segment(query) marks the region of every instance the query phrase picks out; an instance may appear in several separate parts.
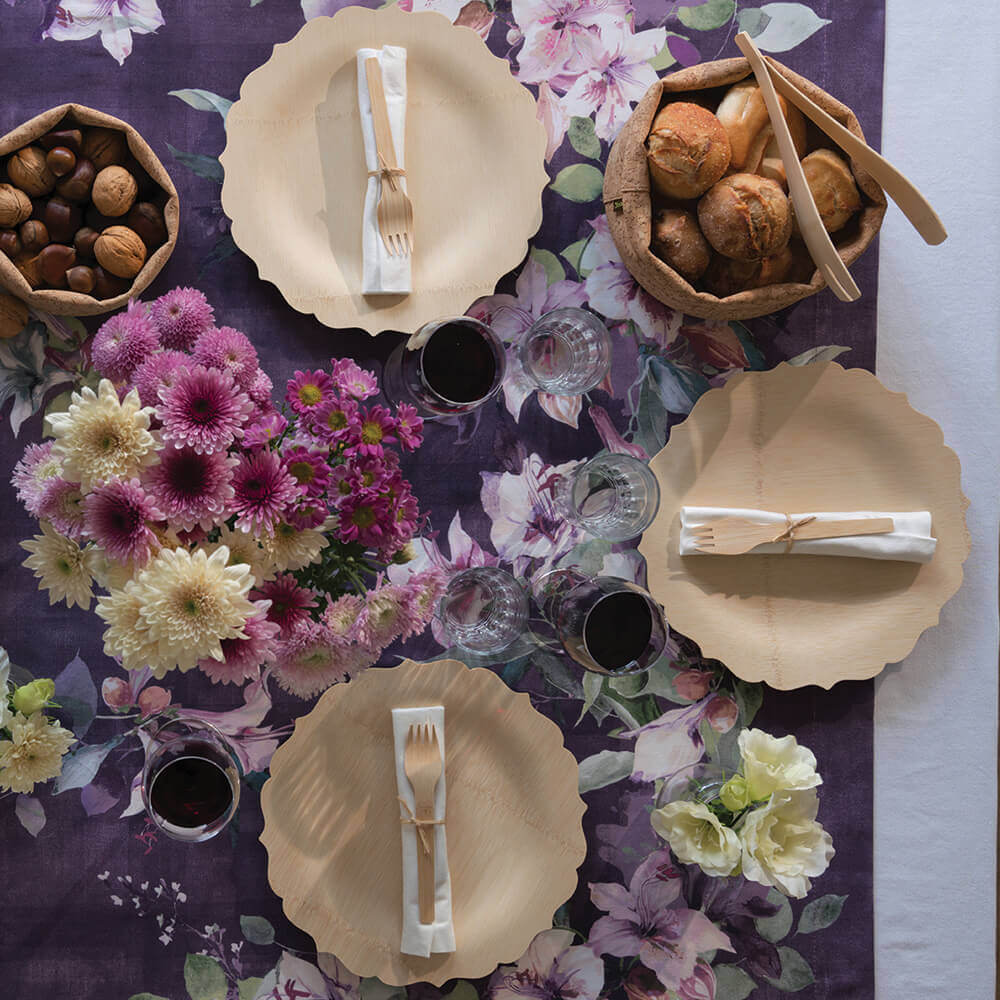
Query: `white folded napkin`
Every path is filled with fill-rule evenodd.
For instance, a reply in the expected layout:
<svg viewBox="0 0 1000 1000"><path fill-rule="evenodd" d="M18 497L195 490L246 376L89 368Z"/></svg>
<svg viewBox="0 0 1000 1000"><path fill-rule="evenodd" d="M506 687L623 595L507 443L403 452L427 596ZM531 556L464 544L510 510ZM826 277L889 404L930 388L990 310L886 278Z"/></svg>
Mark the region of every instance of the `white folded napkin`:
<svg viewBox="0 0 1000 1000"><path fill-rule="evenodd" d="M849 512L824 512L788 513L793 522L810 516L819 521L892 517L894 524L893 532L873 535L856 535L837 538L795 540L790 550L784 541L760 545L751 550L755 554L775 554L830 555L927 563L933 556L937 540L931 535L932 521L930 512L886 512L853 511ZM680 555L706 555L698 550L692 529L725 517L738 517L775 525L775 536L789 523L784 513L751 509L684 506L681 511Z"/></svg>
<svg viewBox="0 0 1000 1000"><path fill-rule="evenodd" d="M452 918L450 875L448 865L445 829L443 824L424 828L433 839L435 856L435 920L433 924L421 924L419 910L417 853L420 848L416 826L401 821L403 874L403 925L400 951L405 954L426 957L433 953L455 952L455 939ZM443 705L430 707L393 709L392 714L398 796L407 804L400 808L401 820L411 819L415 804L413 790L405 774L404 759L407 734L411 725L431 724L435 727L443 762L445 758ZM446 813L446 791L445 774L443 769L435 790L435 819L444 820Z"/></svg>
<svg viewBox="0 0 1000 1000"><path fill-rule="evenodd" d="M357 52L359 106L367 167L370 172L380 169L365 64L368 58L377 57L380 62L389 120L397 162L400 168L405 168L404 147L407 93L406 76L406 48L386 45L380 50L362 47ZM377 228L377 207L381 181L378 176L370 176L367 183L363 220L363 294L408 294L411 290L410 256L389 256ZM405 176L397 179L406 191Z"/></svg>

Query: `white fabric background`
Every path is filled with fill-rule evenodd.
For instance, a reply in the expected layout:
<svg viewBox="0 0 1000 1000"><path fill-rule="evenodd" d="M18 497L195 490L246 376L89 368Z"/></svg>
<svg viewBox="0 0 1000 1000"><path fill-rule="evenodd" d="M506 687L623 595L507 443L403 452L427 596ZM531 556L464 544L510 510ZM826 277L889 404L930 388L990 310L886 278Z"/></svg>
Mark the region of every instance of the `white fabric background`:
<svg viewBox="0 0 1000 1000"><path fill-rule="evenodd" d="M875 899L876 993L878 1000L920 996L972 999L994 997L998 643L997 557L1000 472L1000 138L997 108L1000 101L1000 2L941 4L932 0L888 0L883 150L927 195L948 229L949 239L939 247L927 247L892 205L885 219L880 252L877 374L889 388L906 391L913 406L937 419L961 460L973 547L961 591L944 609L939 626L925 634L905 662L888 667L877 681L875 713Z"/></svg>

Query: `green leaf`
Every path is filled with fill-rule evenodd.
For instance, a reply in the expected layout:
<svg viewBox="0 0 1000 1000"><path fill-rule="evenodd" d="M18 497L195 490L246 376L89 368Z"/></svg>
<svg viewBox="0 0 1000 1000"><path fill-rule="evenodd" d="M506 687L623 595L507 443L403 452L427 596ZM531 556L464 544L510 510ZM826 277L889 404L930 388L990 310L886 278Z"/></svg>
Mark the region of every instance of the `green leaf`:
<svg viewBox="0 0 1000 1000"><path fill-rule="evenodd" d="M131 996L128 1000L167 1000L167 998L147 992L142 992ZM252 996L249 1000L253 1000Z"/></svg>
<svg viewBox="0 0 1000 1000"><path fill-rule="evenodd" d="M738 28L754 38L764 31L771 18L760 9L745 9L739 11L737 18Z"/></svg>
<svg viewBox="0 0 1000 1000"><path fill-rule="evenodd" d="M217 157L210 157L206 155L180 151L167 142L168 149L175 158L190 169L197 175L217 182L221 184L224 178L224 172L222 166Z"/></svg>
<svg viewBox="0 0 1000 1000"><path fill-rule="evenodd" d="M625 698L633 699L642 693L645 687L647 678L644 673L612 677L609 681L609 687L616 693Z"/></svg>
<svg viewBox="0 0 1000 1000"><path fill-rule="evenodd" d="M376 977L361 978L360 991L361 1000L406 1000L406 987L391 986L384 983Z"/></svg>
<svg viewBox="0 0 1000 1000"><path fill-rule="evenodd" d="M634 762L634 754L630 751L616 751L604 750L581 761L579 765L579 792L582 793L601 788L621 780L631 774Z"/></svg>
<svg viewBox="0 0 1000 1000"><path fill-rule="evenodd" d="M53 795L77 788L82 788L93 780L103 762L112 749L123 741L124 736L120 735L103 744L95 745L81 744L63 758L61 774L54 781L52 788Z"/></svg>
<svg viewBox="0 0 1000 1000"><path fill-rule="evenodd" d="M815 977L808 963L799 952L789 947L779 946L777 950L782 964L781 976L777 979L766 977L767 981L779 989L786 992L796 992L815 982Z"/></svg>
<svg viewBox="0 0 1000 1000"><path fill-rule="evenodd" d="M841 355L851 350L851 348L837 345L827 345L810 349L788 360L788 364L797 366L834 360Z"/></svg>
<svg viewBox="0 0 1000 1000"><path fill-rule="evenodd" d="M557 256L550 251L540 248L532 248L528 256L541 264L546 275L547 285L551 285L558 281L565 279L565 271Z"/></svg>
<svg viewBox="0 0 1000 1000"><path fill-rule="evenodd" d="M240 915L240 926L244 937L253 944L264 946L272 944L275 938L275 932L271 923L264 917L248 915Z"/></svg>
<svg viewBox="0 0 1000 1000"><path fill-rule="evenodd" d="M755 43L763 52L784 52L796 47L831 21L820 17L808 6L802 3L776 2L764 4L760 9L762 14L767 15L767 22L755 37Z"/></svg>
<svg viewBox="0 0 1000 1000"><path fill-rule="evenodd" d="M772 916L756 918L755 924L760 935L772 943L776 943L786 937L791 928L793 916L789 900L775 888L771 888L767 895L767 901L780 907L778 912Z"/></svg>
<svg viewBox="0 0 1000 1000"><path fill-rule="evenodd" d="M567 200L578 203L588 203L600 198L603 186L603 174L596 166L579 163L562 168L551 183L552 190Z"/></svg>
<svg viewBox="0 0 1000 1000"><path fill-rule="evenodd" d="M590 117L572 116L567 132L571 144L576 151L587 158L598 160L601 158L601 141L596 137L594 121Z"/></svg>
<svg viewBox="0 0 1000 1000"><path fill-rule="evenodd" d="M469 982L465 980L458 980L452 990L443 996L442 1000L478 1000L478 993L474 986Z"/></svg>
<svg viewBox="0 0 1000 1000"><path fill-rule="evenodd" d="M15 803L15 814L22 825L33 837L37 837L46 822L46 817L43 805L37 798L26 794L18 794Z"/></svg>
<svg viewBox="0 0 1000 1000"><path fill-rule="evenodd" d="M716 978L716 1000L743 1000L756 989L757 983L740 967L733 965L717 965L713 967Z"/></svg>
<svg viewBox="0 0 1000 1000"><path fill-rule="evenodd" d="M184 970L185 985L191 1000L226 1000L227 982L225 974L217 960L208 955L188 954L185 961Z"/></svg>
<svg viewBox="0 0 1000 1000"><path fill-rule="evenodd" d="M596 700L602 692L605 679L603 675L588 671L586 671L582 683L584 698L583 705L579 716L577 720L577 725L583 719L586 714L593 706Z"/></svg>
<svg viewBox="0 0 1000 1000"><path fill-rule="evenodd" d="M580 278L584 278L589 271L585 273L581 270L581 261L582 255L591 237L586 237L576 241L568 246L561 252L561 256L569 263Z"/></svg>
<svg viewBox="0 0 1000 1000"><path fill-rule="evenodd" d="M238 252L238 248L230 233L224 233L216 242L211 250L201 261L199 272L199 282L203 278L206 272L215 264L224 261Z"/></svg>
<svg viewBox="0 0 1000 1000"><path fill-rule="evenodd" d="M666 42L663 47L652 59L648 60L650 66L657 72L661 72L673 66L677 61L671 52ZM667 32L667 40L675 33Z"/></svg>
<svg viewBox="0 0 1000 1000"><path fill-rule="evenodd" d="M744 728L749 727L763 702L763 686L759 683L750 683L734 678L734 699L739 707L741 723Z"/></svg>
<svg viewBox="0 0 1000 1000"><path fill-rule="evenodd" d="M200 89L180 89L182 90L169 91L167 95L176 97L197 110L206 111L216 111L225 119L232 105L233 101L206 90ZM251 6L256 5L251 1Z"/></svg>
<svg viewBox="0 0 1000 1000"><path fill-rule="evenodd" d="M239 1000L255 1000L259 988L263 981L263 977L250 977L238 981L238 992Z"/></svg>
<svg viewBox="0 0 1000 1000"><path fill-rule="evenodd" d="M838 919L848 896L843 896L828 894L812 901L803 908L797 928L797 933L802 934L812 933L830 926Z"/></svg>
<svg viewBox="0 0 1000 1000"><path fill-rule="evenodd" d="M694 30L705 31L712 30L726 25L733 17L736 11L736 0L709 0L707 2L695 7L681 7L678 13L679 20L686 26Z"/></svg>

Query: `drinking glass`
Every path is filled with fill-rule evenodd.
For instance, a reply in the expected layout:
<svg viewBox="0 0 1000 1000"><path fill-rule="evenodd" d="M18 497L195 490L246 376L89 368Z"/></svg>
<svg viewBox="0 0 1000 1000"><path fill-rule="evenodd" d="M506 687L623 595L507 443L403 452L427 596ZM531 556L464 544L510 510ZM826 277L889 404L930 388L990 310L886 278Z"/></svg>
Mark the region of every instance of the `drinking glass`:
<svg viewBox="0 0 1000 1000"><path fill-rule="evenodd" d="M397 347L386 361L383 374L383 390L387 398L395 404L405 402L415 406L424 418L431 419L467 413L484 404L499 391L506 369L506 356L503 343L490 327L470 317L461 316L438 320L424 325L407 341Z"/></svg>
<svg viewBox="0 0 1000 1000"><path fill-rule="evenodd" d="M630 581L610 576L586 577L571 568L544 573L534 584L533 594L543 617L553 625L567 655L587 670L605 675L618 676L640 672L648 668L663 652L667 638L667 625L662 609L648 592Z"/></svg>
<svg viewBox="0 0 1000 1000"><path fill-rule="evenodd" d="M605 325L591 313L579 308L565 307L548 312L532 325L525 336L520 349L520 358L524 372L535 385L544 392L557 395L574 395L590 391L602 382L611 366L611 341Z"/></svg>
<svg viewBox="0 0 1000 1000"><path fill-rule="evenodd" d="M608 454L598 456L582 464L571 474L561 477L554 487L554 499L557 510L568 520L598 538L615 542L634 538L646 530L656 517L660 500L659 483L647 465L635 457L621 454Z"/></svg>
<svg viewBox="0 0 1000 1000"><path fill-rule="evenodd" d="M181 717L163 723L150 737L142 776L141 797L148 814L160 831L175 839L188 842L201 842L212 838L228 825L238 807L241 771L238 759L228 740L212 725L197 719Z"/></svg>
<svg viewBox="0 0 1000 1000"><path fill-rule="evenodd" d="M460 571L450 579L440 603L439 616L446 633L455 644L475 653L491 654L503 650L524 633L528 615L528 598L526 592L510 573L495 567L478 567Z"/></svg>

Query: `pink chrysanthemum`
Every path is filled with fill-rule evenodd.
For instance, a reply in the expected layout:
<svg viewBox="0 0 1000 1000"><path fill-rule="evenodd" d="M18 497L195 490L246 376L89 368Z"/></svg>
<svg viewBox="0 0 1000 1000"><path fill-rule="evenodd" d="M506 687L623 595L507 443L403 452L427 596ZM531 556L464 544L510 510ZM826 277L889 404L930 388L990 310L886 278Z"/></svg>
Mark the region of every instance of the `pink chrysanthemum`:
<svg viewBox="0 0 1000 1000"><path fill-rule="evenodd" d="M41 496L38 512L39 519L48 521L61 534L76 540L81 540L84 526L83 495L81 491L80 484L66 481L59 476L47 480Z"/></svg>
<svg viewBox="0 0 1000 1000"><path fill-rule="evenodd" d="M261 418L246 427L244 431L243 446L249 448L266 447L279 438L288 427L288 420L279 413L272 413Z"/></svg>
<svg viewBox="0 0 1000 1000"><path fill-rule="evenodd" d="M316 607L315 592L311 589L300 586L292 573L280 573L272 580L261 583L258 588L250 592L250 599L256 601L266 600L271 602L266 614L268 619L279 627L282 635L286 636L299 624L310 619L309 610Z"/></svg>
<svg viewBox="0 0 1000 1000"><path fill-rule="evenodd" d="M278 647L279 626L266 618L266 607L263 601L258 603L261 613L247 620L244 625L245 639L223 639L220 643L224 659L220 661L209 658L198 661L198 667L215 683L240 683L245 679L258 677L260 667L272 664L276 658Z"/></svg>
<svg viewBox="0 0 1000 1000"><path fill-rule="evenodd" d="M321 623L310 621L299 625L289 637L281 643L274 669L274 675L280 687L301 698L308 698L318 694L335 683L343 681L370 663L369 651L346 642Z"/></svg>
<svg viewBox="0 0 1000 1000"><path fill-rule="evenodd" d="M229 515L234 493L232 482L233 472L238 460L222 451L210 453L198 452L190 448L165 448L160 453L160 462L146 470L145 475L147 491L170 524L189 532L198 526L208 529Z"/></svg>
<svg viewBox="0 0 1000 1000"><path fill-rule="evenodd" d="M323 524L329 514L325 506L310 504L303 504L286 513L287 522L298 531L303 531L318 527Z"/></svg>
<svg viewBox="0 0 1000 1000"><path fill-rule="evenodd" d="M312 451L300 446L287 451L283 456L285 468L296 481L303 496L309 498L320 497L325 491L329 482L330 470L324 455Z"/></svg>
<svg viewBox="0 0 1000 1000"><path fill-rule="evenodd" d="M256 350L244 333L231 327L224 326L217 329L211 329L200 336L192 352L194 359L206 367L230 372L238 385L245 391L250 389L259 370L259 362Z"/></svg>
<svg viewBox="0 0 1000 1000"><path fill-rule="evenodd" d="M121 563L131 562L138 566L145 565L157 540L148 522L163 520L164 516L156 507L136 478L105 483L99 485L83 499L84 532L104 549L109 557Z"/></svg>
<svg viewBox="0 0 1000 1000"><path fill-rule="evenodd" d="M29 514L35 517L39 517L39 506L42 500L45 488L50 480L59 477L61 466L60 458L52 456L55 441L49 440L41 444L32 444L28 446L14 468L10 483L15 487L17 497Z"/></svg>
<svg viewBox="0 0 1000 1000"><path fill-rule="evenodd" d="M229 372L197 366L180 372L174 384L161 389L156 415L163 425L163 439L177 448L189 447L199 452L210 452L227 449L235 438L242 437L244 427L253 410L253 405L245 393L239 390Z"/></svg>
<svg viewBox="0 0 1000 1000"><path fill-rule="evenodd" d="M329 604L323 614L323 621L334 634L347 641L355 641L359 635L365 607L364 601L356 594L346 594Z"/></svg>
<svg viewBox="0 0 1000 1000"><path fill-rule="evenodd" d="M422 632L434 615L447 584L447 575L435 566L423 572L415 575L405 584L409 592L410 624L400 637L405 640Z"/></svg>
<svg viewBox="0 0 1000 1000"><path fill-rule="evenodd" d="M339 534L342 540L348 542L358 542L366 547L379 548L390 533L391 521L391 508L387 498L377 495L369 496L354 494L343 499L338 509L339 517Z"/></svg>
<svg viewBox="0 0 1000 1000"><path fill-rule="evenodd" d="M370 648L383 648L404 632L411 628L413 618L411 606L412 598L408 588L393 584L384 584L368 593L365 599L365 609L359 620L358 633L359 639Z"/></svg>
<svg viewBox="0 0 1000 1000"><path fill-rule="evenodd" d="M335 397L334 384L329 374L321 370L306 372L296 370L295 377L287 381L286 399L296 413L303 415L314 414Z"/></svg>
<svg viewBox="0 0 1000 1000"><path fill-rule="evenodd" d="M378 390L377 380L372 372L361 368L352 360L348 358L330 360L333 378L338 389L358 399L364 399L376 394Z"/></svg>
<svg viewBox="0 0 1000 1000"><path fill-rule="evenodd" d="M363 410L361 416L361 430L359 440L350 444L348 449L361 456L382 457L384 445L396 443L396 421L388 409L378 404L371 408Z"/></svg>
<svg viewBox="0 0 1000 1000"><path fill-rule="evenodd" d="M400 403L396 409L396 432L401 446L407 450L412 451L416 450L422 442L423 419L419 416L416 408L406 403Z"/></svg>
<svg viewBox="0 0 1000 1000"><path fill-rule="evenodd" d="M191 288L177 287L161 296L150 305L150 316L162 346L171 350L191 351L199 337L214 327L214 311L201 291Z"/></svg>
<svg viewBox="0 0 1000 1000"><path fill-rule="evenodd" d="M115 382L123 382L129 380L140 364L148 358L160 345L156 330L149 316L147 306L133 299L126 310L114 315L101 326L95 335L91 345L91 357L94 368L103 375Z"/></svg>
<svg viewBox="0 0 1000 1000"><path fill-rule="evenodd" d="M131 384L137 389L142 405L156 407L159 402L159 391L162 386L168 388L174 385L181 369L186 367L191 362L187 355L177 350L164 350L153 354L140 364L132 377Z"/></svg>
<svg viewBox="0 0 1000 1000"><path fill-rule="evenodd" d="M246 532L272 532L274 525L299 496L299 488L296 481L284 467L277 453L268 450L243 454L233 477L234 497L231 510L237 514L236 526Z"/></svg>
<svg viewBox="0 0 1000 1000"><path fill-rule="evenodd" d="M248 394L253 402L259 407L268 411L274 409L271 395L273 388L273 383L269 376L262 370L258 370L247 390Z"/></svg>
<svg viewBox="0 0 1000 1000"><path fill-rule="evenodd" d="M310 431L319 438L331 444L336 444L342 442L349 443L359 439L361 430L360 414L358 405L353 399L334 396L309 417L308 424Z"/></svg>

